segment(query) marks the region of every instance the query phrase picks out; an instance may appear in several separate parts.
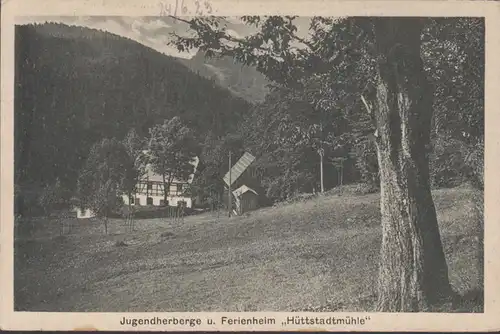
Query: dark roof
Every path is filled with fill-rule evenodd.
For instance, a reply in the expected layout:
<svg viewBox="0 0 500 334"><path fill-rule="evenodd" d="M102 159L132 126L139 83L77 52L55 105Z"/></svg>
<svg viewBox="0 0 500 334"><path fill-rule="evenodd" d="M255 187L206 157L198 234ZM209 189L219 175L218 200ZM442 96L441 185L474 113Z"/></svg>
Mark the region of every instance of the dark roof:
<svg viewBox="0 0 500 334"><path fill-rule="evenodd" d="M243 173L253 162L256 158L254 156L247 152L246 151L243 155L236 163L231 169L231 185L235 183L236 181ZM226 185L229 185L229 170L224 177L223 179Z"/></svg>

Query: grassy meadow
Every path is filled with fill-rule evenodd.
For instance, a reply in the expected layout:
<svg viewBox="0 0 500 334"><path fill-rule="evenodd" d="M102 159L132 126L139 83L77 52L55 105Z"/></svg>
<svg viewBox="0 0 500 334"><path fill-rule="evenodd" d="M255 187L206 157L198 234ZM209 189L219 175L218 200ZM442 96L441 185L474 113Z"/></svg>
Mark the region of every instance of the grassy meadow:
<svg viewBox="0 0 500 334"><path fill-rule="evenodd" d="M123 219L111 219L105 236L103 224L97 220L68 219L69 232L59 237L59 225L49 220L32 222L36 228L29 234L15 235L15 310L20 311L112 312L197 311L372 311L376 300L376 284L381 232L378 194L358 195L346 193L341 196L332 194L309 199L302 202L260 209L242 217L221 217L208 213L186 217L182 223L162 218L137 220L135 232L127 232ZM462 294L472 294L482 288L482 270L479 260L483 228L478 219L473 190L466 187L437 190L433 193L449 268L450 279L456 291ZM477 299L452 311L483 311Z"/></svg>

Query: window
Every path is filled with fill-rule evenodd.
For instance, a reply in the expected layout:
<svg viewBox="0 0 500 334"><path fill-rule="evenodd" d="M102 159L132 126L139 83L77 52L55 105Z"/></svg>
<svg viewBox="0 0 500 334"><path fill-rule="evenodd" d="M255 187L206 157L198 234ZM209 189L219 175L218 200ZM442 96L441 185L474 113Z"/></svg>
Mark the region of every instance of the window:
<svg viewBox="0 0 500 334"><path fill-rule="evenodd" d="M152 190L152 182L148 182L147 185L147 190Z"/></svg>

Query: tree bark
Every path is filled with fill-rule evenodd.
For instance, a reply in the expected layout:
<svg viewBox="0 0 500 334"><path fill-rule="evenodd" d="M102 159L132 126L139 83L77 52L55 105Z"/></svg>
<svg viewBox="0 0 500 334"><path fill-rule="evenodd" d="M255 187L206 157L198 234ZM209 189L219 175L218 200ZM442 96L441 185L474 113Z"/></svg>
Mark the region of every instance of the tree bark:
<svg viewBox="0 0 500 334"><path fill-rule="evenodd" d="M163 188L164 202L164 206L168 205L167 204L168 198L168 194L170 186L171 185L167 184L167 180L165 174L165 173L162 174L163 180ZM169 177L170 179L170 176Z"/></svg>
<svg viewBox="0 0 500 334"><path fill-rule="evenodd" d="M433 91L424 71L420 53L422 21L417 18L379 18L374 21L378 67L375 110L377 156L380 170L382 230L381 260L378 287L378 310L385 312L408 312L429 311L432 306L442 302L452 295L445 256L442 245L429 180L429 162Z"/></svg>
<svg viewBox="0 0 500 334"><path fill-rule="evenodd" d="M324 183L323 160L323 152L321 152L320 155L320 180L321 184L320 185L321 193L324 193Z"/></svg>
<svg viewBox="0 0 500 334"><path fill-rule="evenodd" d="M132 205L130 199L132 195L129 195L128 209L127 218L128 224L128 229L131 231L133 231L133 220Z"/></svg>
<svg viewBox="0 0 500 334"><path fill-rule="evenodd" d="M343 157L340 162L340 184L342 187L343 183L344 167L343 168L344 161Z"/></svg>
<svg viewBox="0 0 500 334"><path fill-rule="evenodd" d="M169 175L167 187L167 194L170 195L171 195L170 192L170 188L172 184L174 178L173 173L174 172L170 172ZM165 202L166 204L168 201L168 199L166 199Z"/></svg>

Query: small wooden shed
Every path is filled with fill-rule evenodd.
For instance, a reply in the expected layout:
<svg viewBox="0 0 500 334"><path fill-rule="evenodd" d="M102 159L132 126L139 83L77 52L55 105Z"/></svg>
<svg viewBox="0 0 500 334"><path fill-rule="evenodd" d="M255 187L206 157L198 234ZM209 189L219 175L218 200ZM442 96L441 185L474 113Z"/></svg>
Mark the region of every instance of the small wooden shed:
<svg viewBox="0 0 500 334"><path fill-rule="evenodd" d="M224 176L223 180L225 184L224 197L224 203L228 202L229 188L231 193L232 201L231 199L232 206L231 210L234 214L239 215L249 211L257 209L261 204L261 196L258 192L262 193L259 180L255 176L253 166L253 164L256 159L254 156L247 152L246 151Z"/></svg>
<svg viewBox="0 0 500 334"><path fill-rule="evenodd" d="M246 212L254 210L258 208L258 193L254 190L245 185L244 185L233 191L233 193L235 200L235 209L238 215L244 214Z"/></svg>

